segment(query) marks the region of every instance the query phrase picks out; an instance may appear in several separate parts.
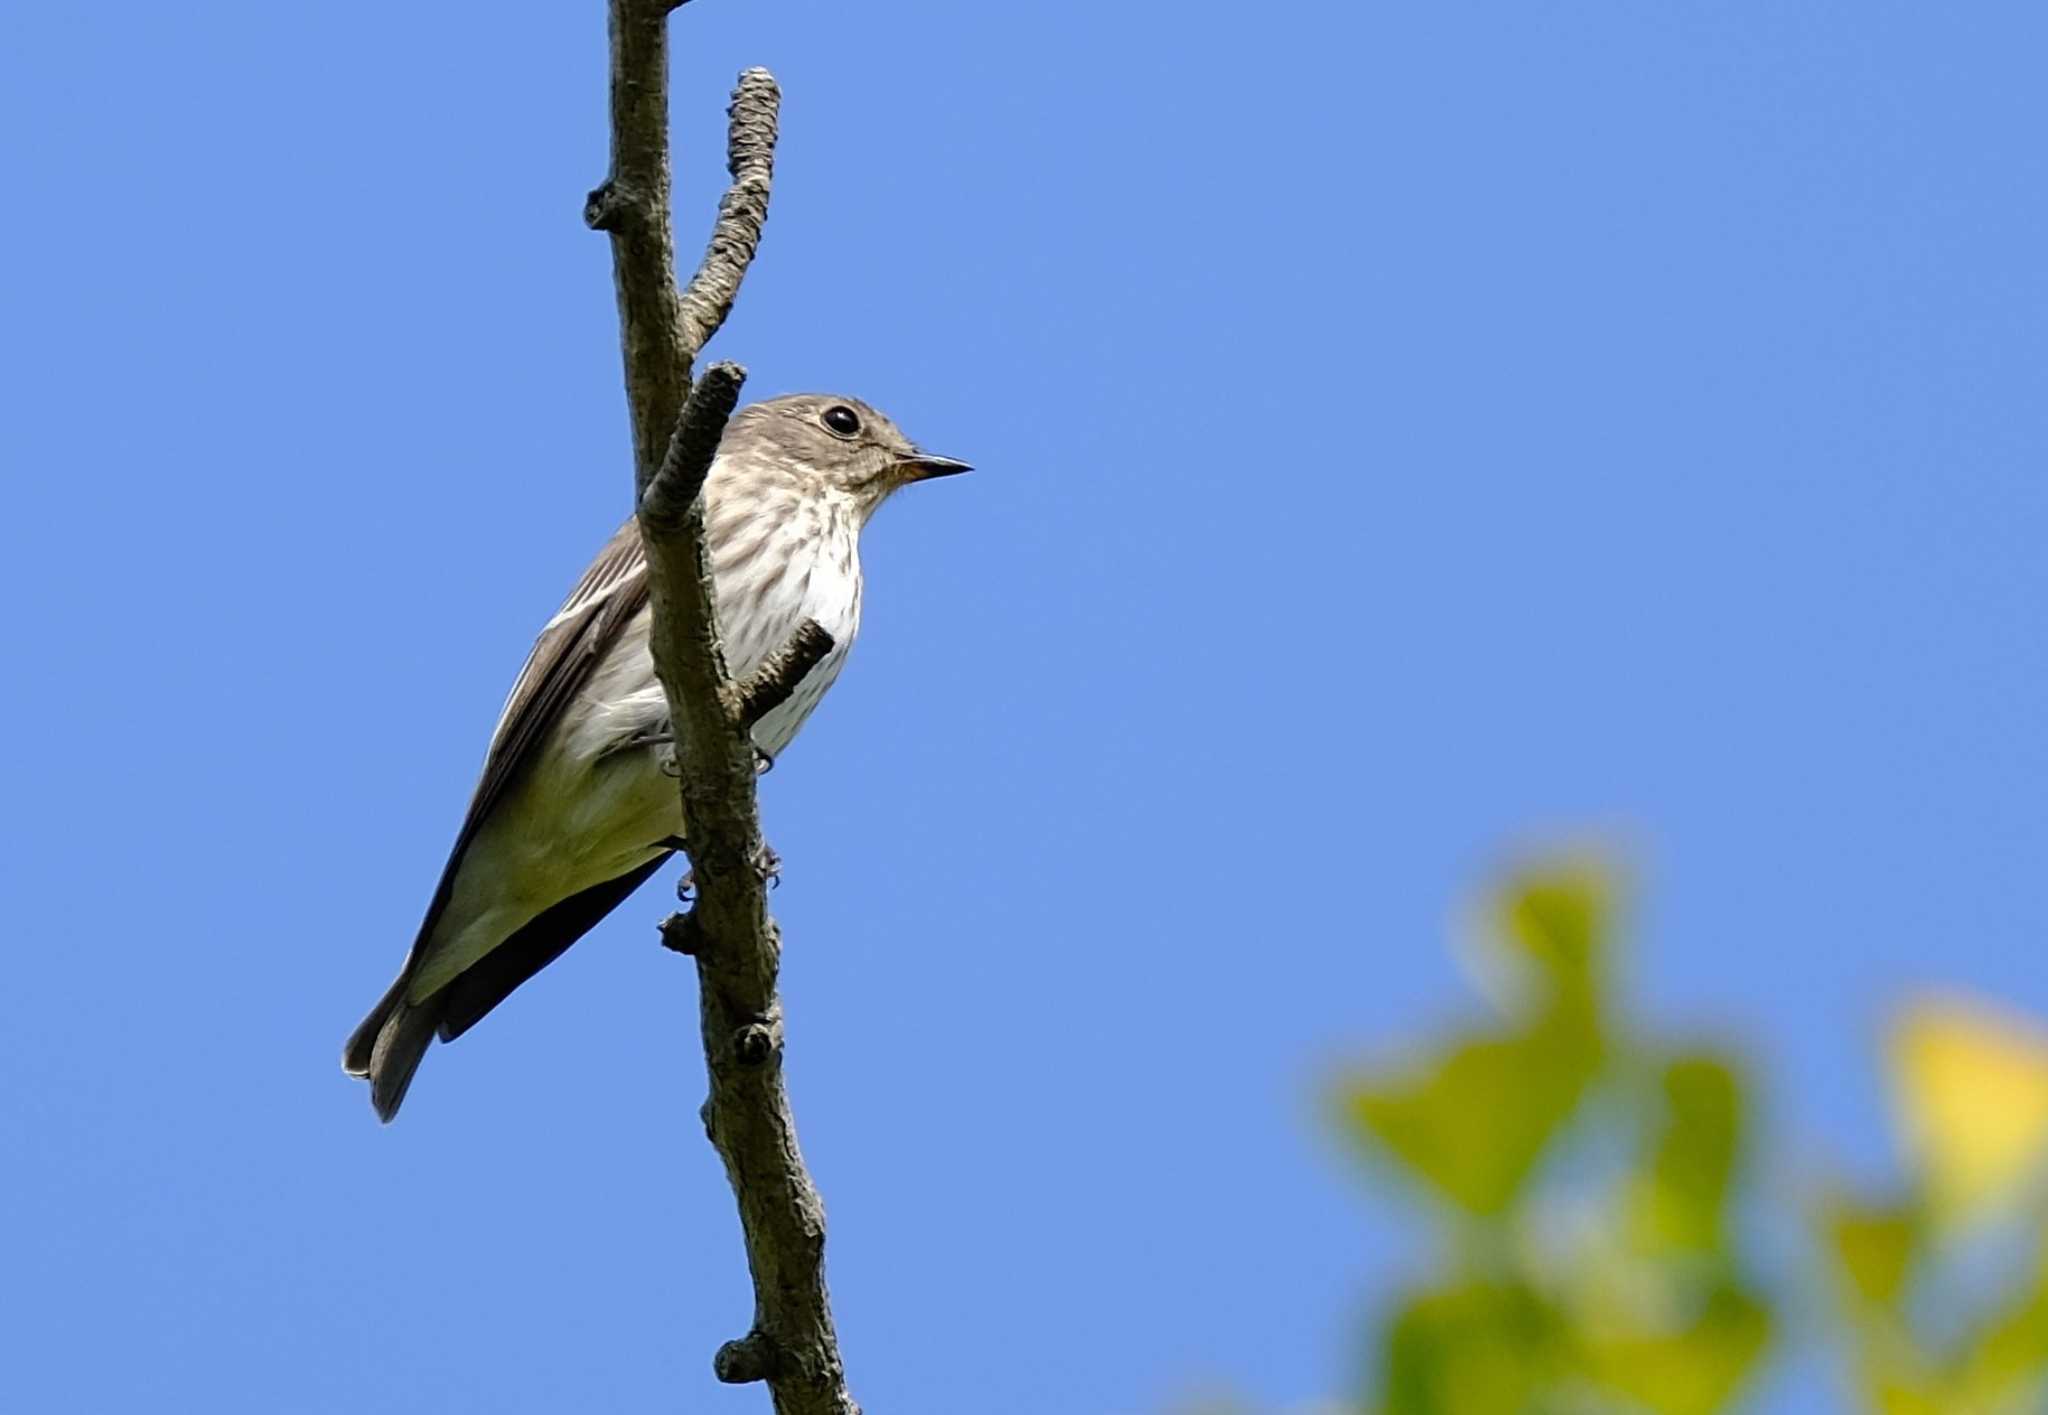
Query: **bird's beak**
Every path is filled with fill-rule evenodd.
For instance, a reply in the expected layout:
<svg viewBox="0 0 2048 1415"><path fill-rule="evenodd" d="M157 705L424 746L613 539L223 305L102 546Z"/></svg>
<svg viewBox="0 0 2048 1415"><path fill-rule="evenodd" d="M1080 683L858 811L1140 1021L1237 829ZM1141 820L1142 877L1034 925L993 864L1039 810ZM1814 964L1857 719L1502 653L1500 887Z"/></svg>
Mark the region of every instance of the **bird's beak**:
<svg viewBox="0 0 2048 1415"><path fill-rule="evenodd" d="M899 465L906 481L917 481L959 474L972 470L971 465L964 461L916 450Z"/></svg>

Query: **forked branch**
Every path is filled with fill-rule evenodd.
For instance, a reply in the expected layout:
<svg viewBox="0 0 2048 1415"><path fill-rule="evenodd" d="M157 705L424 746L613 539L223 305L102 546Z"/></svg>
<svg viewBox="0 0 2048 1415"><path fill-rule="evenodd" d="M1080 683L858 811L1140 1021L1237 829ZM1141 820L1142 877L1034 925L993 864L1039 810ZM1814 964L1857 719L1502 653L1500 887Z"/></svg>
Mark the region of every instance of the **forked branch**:
<svg viewBox="0 0 2048 1415"><path fill-rule="evenodd" d="M608 179L587 199L585 221L611 236L634 451L634 491L652 602L651 648L674 728L683 817L698 902L663 926L664 940L696 959L700 985L700 1023L711 1089L702 1114L737 1198L756 1303L750 1332L718 1350L713 1369L721 1381L766 1381L778 1415L859 1415L846 1387L823 1275L823 1207L801 1158L782 1074L782 1013L776 990L780 940L766 903L767 853L760 831L750 726L788 697L833 646L829 633L809 622L742 687L731 680L720 643L705 543L704 481L745 374L736 364L715 364L691 387L693 361L728 313L760 239L770 193L779 96L773 77L758 68L742 74L728 110L729 186L700 268L681 293L675 283L668 140L667 29L671 0L610 0L612 161Z"/></svg>

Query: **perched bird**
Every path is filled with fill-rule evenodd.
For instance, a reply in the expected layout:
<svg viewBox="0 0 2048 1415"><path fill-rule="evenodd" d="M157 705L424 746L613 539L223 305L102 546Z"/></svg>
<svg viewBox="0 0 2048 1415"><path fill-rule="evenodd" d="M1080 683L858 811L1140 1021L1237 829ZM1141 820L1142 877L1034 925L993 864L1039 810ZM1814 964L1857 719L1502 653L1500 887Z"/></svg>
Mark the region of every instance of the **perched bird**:
<svg viewBox="0 0 2048 1415"><path fill-rule="evenodd" d="M597 556L558 613L543 627L494 729L480 780L427 912L397 980L346 1042L343 1068L370 1081L372 1105L384 1121L394 1117L428 1045L463 1033L617 906L671 856L683 827L676 781L663 770L671 739L666 704L651 661L645 563L637 525L629 519ZM904 484L970 470L965 463L919 450L889 419L855 398L799 394L750 405L730 419L705 484L707 545L728 665L742 680L811 618L831 634L834 647L788 699L753 728L756 746L772 758L788 743L835 678L858 628L861 601L858 534L881 503Z"/></svg>

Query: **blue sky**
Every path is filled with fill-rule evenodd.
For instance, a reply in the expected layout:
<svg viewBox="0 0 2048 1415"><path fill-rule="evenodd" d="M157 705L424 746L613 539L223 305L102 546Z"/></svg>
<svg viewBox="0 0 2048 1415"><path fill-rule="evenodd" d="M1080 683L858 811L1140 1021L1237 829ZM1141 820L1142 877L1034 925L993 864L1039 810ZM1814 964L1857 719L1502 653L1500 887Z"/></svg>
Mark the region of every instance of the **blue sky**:
<svg viewBox="0 0 2048 1415"><path fill-rule="evenodd" d="M1767 1137L1788 1173L1885 1174L1890 1146L1874 1048L1890 1006L1935 981L2048 1015L2045 817L2048 236L2039 6L1530 4L980 5L697 0L676 19L681 241L694 254L719 183L724 92L744 64L771 66L786 89L779 183L763 253L716 351L752 367L750 391L847 390L981 471L905 494L867 535L867 624L846 675L763 792L782 857L790 1084L832 1221L831 1274L855 1390L877 1412L1149 1411L1213 1382L1283 1405L1346 1386L1364 1304L1428 1255L1409 1213L1364 1186L1314 1113L1329 1068L1460 1013L1468 993L1443 940L1473 892L1517 849L1593 837L1625 853L1640 900L1632 996L1658 1023L1728 1040L1774 1074ZM0 535L15 689L1 701L11 965L0 1003L2 1406L25 1410L762 1410L761 1392L714 1386L708 1357L750 1311L730 1197L694 1117L702 1091L690 970L655 947L652 887L468 1038L430 1056L399 1124L381 1131L335 1056L400 959L438 872L503 693L532 634L624 510L629 475L607 250L577 219L605 158L601 6L13 6L0 21L7 499ZM1812 1408L1826 1388L1813 1370L1777 1378L1759 1408Z"/></svg>

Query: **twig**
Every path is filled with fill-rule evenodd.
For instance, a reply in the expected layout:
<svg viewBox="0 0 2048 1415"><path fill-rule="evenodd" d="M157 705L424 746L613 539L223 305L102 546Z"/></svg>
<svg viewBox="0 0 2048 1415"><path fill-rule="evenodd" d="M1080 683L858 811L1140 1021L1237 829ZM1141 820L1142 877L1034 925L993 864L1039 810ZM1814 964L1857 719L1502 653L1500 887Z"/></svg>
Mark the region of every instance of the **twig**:
<svg viewBox="0 0 2048 1415"><path fill-rule="evenodd" d="M805 619L787 643L763 662L740 689L739 700L741 719L751 727L788 700L805 677L829 655L835 645L834 637L813 619Z"/></svg>
<svg viewBox="0 0 2048 1415"><path fill-rule="evenodd" d="M757 248L768 209L779 120L779 88L767 69L753 68L741 73L728 110L728 171L732 182L721 200L718 217L702 261L681 298L686 341L699 350L719 328L729 312Z"/></svg>
<svg viewBox="0 0 2048 1415"><path fill-rule="evenodd" d="M773 78L758 68L742 74L729 111L729 165L733 177L701 267L680 296L674 282L667 124L666 0L610 0L612 165L608 180L589 196L586 221L611 234L635 459L635 498L652 606L651 648L674 728L685 838L699 895L692 910L663 924L664 940L697 960L701 1022L710 1087L703 1118L736 1194L755 1294L752 1329L718 1351L713 1370L723 1382L766 1381L778 1415L860 1415L847 1390L823 1276L823 1207L802 1161L782 1075L782 1019L776 984L780 943L765 900L771 857L760 832L748 702L788 694L825 652L805 627L755 675L744 692L732 682L721 649L704 541L703 480L745 374L734 364L716 364L691 388L691 364L727 314L758 243L768 201L779 96Z"/></svg>
<svg viewBox="0 0 2048 1415"><path fill-rule="evenodd" d="M720 361L709 366L690 391L661 462L640 493L638 507L639 521L657 537L689 536L687 527L696 526L695 539L702 541L702 490L728 419L735 408L747 371L735 363Z"/></svg>

